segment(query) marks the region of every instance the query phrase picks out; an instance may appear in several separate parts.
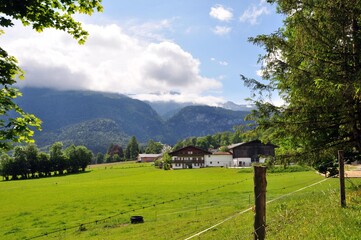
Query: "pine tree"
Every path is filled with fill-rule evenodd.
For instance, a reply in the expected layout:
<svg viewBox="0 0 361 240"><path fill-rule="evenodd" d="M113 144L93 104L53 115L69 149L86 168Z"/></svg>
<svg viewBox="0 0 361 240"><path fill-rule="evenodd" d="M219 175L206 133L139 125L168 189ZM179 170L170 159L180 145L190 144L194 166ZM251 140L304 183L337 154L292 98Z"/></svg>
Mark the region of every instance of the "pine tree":
<svg viewBox="0 0 361 240"><path fill-rule="evenodd" d="M259 98L255 100L258 110L253 112L251 119L257 120L257 130L262 136L264 141L270 140L281 146L281 153L286 154L296 155L306 153L315 160L321 155L327 155L337 149L361 151L361 52L361 2L354 0L309 1L303 0L270 0L269 2L278 4L278 11L286 16L284 27L269 35L261 35L250 39L250 41L265 48L266 54L259 59L263 64L263 78L269 81L268 85L242 76L247 86L262 93L277 91L285 102L284 106L278 107L266 102L265 99Z"/></svg>
<svg viewBox="0 0 361 240"><path fill-rule="evenodd" d="M137 157L139 153L139 145L137 141L135 136L132 136L126 148L125 155L126 159L133 160L135 160Z"/></svg>

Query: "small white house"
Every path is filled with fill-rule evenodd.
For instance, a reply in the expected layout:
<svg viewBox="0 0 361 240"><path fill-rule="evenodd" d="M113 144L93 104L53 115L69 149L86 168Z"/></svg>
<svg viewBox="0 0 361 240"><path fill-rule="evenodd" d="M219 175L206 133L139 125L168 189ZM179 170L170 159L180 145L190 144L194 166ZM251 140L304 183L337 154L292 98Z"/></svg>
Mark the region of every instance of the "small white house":
<svg viewBox="0 0 361 240"><path fill-rule="evenodd" d="M229 152L214 152L213 154L205 155L205 167L233 167L233 158L231 153Z"/></svg>

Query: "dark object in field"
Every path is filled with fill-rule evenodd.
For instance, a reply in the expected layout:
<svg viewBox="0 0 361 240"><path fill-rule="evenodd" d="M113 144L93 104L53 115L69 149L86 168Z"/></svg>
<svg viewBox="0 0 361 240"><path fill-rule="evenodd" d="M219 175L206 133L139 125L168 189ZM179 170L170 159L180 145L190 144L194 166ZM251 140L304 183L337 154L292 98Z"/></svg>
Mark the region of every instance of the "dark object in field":
<svg viewBox="0 0 361 240"><path fill-rule="evenodd" d="M144 222L143 217L141 216L131 216L130 221L131 219L131 224L145 223Z"/></svg>

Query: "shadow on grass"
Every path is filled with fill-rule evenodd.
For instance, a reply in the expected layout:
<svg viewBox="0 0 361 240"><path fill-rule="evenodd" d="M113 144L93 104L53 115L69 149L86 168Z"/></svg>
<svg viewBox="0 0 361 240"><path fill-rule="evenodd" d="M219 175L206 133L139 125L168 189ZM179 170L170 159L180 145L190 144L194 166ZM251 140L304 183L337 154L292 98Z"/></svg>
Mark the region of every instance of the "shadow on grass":
<svg viewBox="0 0 361 240"><path fill-rule="evenodd" d="M26 181L37 180L47 178L59 178L76 175L86 174L91 172L91 170L87 170L76 173L72 173L56 174L52 173L51 176L38 176L26 178L11 179L7 180L4 179L4 177L1 181L0 179L0 183L6 182L21 181Z"/></svg>

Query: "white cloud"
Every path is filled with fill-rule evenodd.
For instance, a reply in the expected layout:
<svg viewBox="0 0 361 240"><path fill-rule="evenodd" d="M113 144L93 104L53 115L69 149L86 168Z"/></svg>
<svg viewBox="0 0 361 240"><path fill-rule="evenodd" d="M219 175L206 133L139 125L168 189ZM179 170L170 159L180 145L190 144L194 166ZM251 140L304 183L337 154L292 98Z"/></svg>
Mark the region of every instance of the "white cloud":
<svg viewBox="0 0 361 240"><path fill-rule="evenodd" d="M136 98L143 101L163 101L165 102L172 101L180 103L187 103L200 104L214 106L220 106L221 104L226 102L223 98L212 96L200 96L190 93L186 93L174 94L167 92L161 92L163 93L151 94L139 94L134 97Z"/></svg>
<svg viewBox="0 0 361 240"><path fill-rule="evenodd" d="M63 32L54 30L47 30L39 34L30 29L19 25L7 30L6 34L2 36L2 47L19 60L20 65L26 72L25 81L21 81L20 85L25 86L47 87L59 89L78 89L113 92L141 95L151 92L164 91L164 92L175 91L179 92L181 96L192 96L196 102L197 97L202 96L208 91L222 89L221 81L211 78L205 77L200 74L200 61L184 50L178 44L164 40L158 42L127 34L120 26L114 24L101 26L85 24L84 27L90 35L85 45L78 45L76 41ZM200 97L200 102L203 99L208 97Z"/></svg>
<svg viewBox="0 0 361 240"><path fill-rule="evenodd" d="M263 15L266 15L270 13L269 9L265 6L265 1L261 0L260 4L257 6L254 5L243 12L243 13L239 18L241 22L248 22L252 25L258 24L258 18Z"/></svg>
<svg viewBox="0 0 361 240"><path fill-rule="evenodd" d="M172 18L174 19L165 19L158 21L151 21L143 23L139 23L138 21L134 20L127 22L125 27L128 33L132 36L139 38L145 39L149 41L164 41L168 40L164 37L164 32L169 31L167 32L172 32L173 30L172 25L173 21L177 18Z"/></svg>
<svg viewBox="0 0 361 240"><path fill-rule="evenodd" d="M233 9L229 8L226 8L219 4L213 6L208 14L212 17L217 19L221 21L230 21L233 17L233 12L232 14Z"/></svg>
<svg viewBox="0 0 361 240"><path fill-rule="evenodd" d="M231 32L232 28L231 27L221 26L215 26L217 27L213 28L213 32L218 35L225 35Z"/></svg>
<svg viewBox="0 0 361 240"><path fill-rule="evenodd" d="M212 57L209 59L213 62L216 62L216 60L218 64L222 66L228 66L229 63L226 61L218 61L216 58Z"/></svg>
<svg viewBox="0 0 361 240"><path fill-rule="evenodd" d="M228 66L228 62L224 61L219 61L219 64L223 66Z"/></svg>

